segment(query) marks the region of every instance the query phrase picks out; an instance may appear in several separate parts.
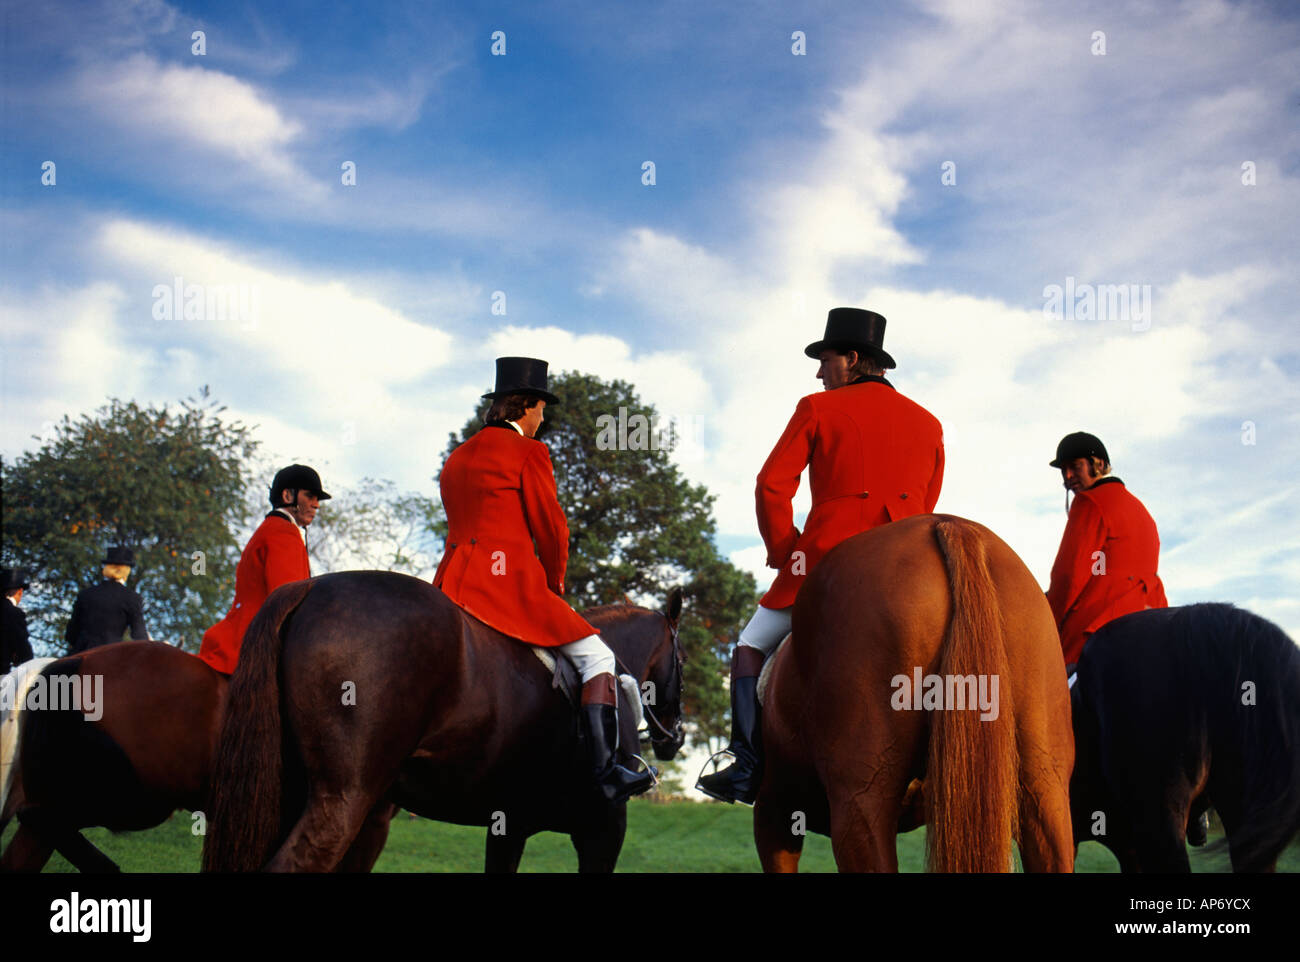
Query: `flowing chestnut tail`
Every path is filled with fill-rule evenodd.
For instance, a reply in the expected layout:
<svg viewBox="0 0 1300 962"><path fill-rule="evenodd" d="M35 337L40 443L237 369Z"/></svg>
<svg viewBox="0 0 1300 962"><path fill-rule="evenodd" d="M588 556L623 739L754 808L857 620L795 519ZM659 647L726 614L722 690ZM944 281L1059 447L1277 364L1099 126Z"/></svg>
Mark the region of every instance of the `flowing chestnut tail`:
<svg viewBox="0 0 1300 962"><path fill-rule="evenodd" d="M282 586L271 594L247 629L227 697L227 707L210 780L207 827L203 855L203 872L248 872L260 870L270 858L282 833L283 790L284 766L279 678L279 665L284 635L293 613L310 592L312 581L301 581Z"/></svg>
<svg viewBox="0 0 1300 962"><path fill-rule="evenodd" d="M1004 627L989 570L986 550L977 527L958 518L937 521L934 531L948 570L952 600L951 621L939 655L937 673L944 679L971 676L985 676L998 678L996 719L981 720L981 710L945 708L931 713L931 737L925 784L928 871L937 872L1005 872L1011 868L1011 840L1017 829L1018 787L1018 758L1010 681L1003 638Z"/></svg>

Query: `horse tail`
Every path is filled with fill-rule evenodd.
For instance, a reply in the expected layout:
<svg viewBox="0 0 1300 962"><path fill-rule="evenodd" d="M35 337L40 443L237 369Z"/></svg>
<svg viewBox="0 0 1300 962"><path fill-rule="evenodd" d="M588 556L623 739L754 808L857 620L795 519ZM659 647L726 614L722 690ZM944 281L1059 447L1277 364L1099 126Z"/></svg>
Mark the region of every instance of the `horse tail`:
<svg viewBox="0 0 1300 962"><path fill-rule="evenodd" d="M228 690L225 715L209 783L208 823L203 852L203 871L244 872L259 870L268 860L282 831L284 752L279 668L284 638L295 610L305 600L313 582L303 580L280 587L268 598L248 628L241 647L238 665Z"/></svg>
<svg viewBox="0 0 1300 962"><path fill-rule="evenodd" d="M1004 640L1004 625L980 529L963 519L945 518L935 523L935 534L947 567L952 599L952 617L938 657L937 671L949 693L964 693L965 711L952 704L931 714L931 734L925 786L928 870L936 872L1005 872L1012 866L1010 842L1016 831L1019 776L1015 729ZM991 705L987 712L980 710L977 694L987 692Z"/></svg>

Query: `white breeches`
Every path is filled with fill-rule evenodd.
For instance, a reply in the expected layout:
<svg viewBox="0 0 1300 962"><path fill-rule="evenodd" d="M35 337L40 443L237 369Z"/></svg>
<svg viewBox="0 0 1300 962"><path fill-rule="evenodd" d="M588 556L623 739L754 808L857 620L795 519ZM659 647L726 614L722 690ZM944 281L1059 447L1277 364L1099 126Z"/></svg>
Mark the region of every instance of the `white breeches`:
<svg viewBox="0 0 1300 962"><path fill-rule="evenodd" d="M768 654L791 632L792 606L781 609L769 609L760 606L740 634L738 644L751 647Z"/></svg>
<svg viewBox="0 0 1300 962"><path fill-rule="evenodd" d="M554 649L568 656L578 670L584 683L603 673L614 674L616 664L614 655L597 634L593 634Z"/></svg>

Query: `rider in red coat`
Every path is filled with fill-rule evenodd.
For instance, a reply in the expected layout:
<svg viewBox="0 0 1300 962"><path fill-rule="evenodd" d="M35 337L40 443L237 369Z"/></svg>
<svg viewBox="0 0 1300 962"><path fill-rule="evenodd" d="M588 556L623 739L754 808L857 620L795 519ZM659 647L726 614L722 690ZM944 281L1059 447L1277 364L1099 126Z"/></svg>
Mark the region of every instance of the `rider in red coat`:
<svg viewBox="0 0 1300 962"><path fill-rule="evenodd" d="M441 495L448 522L447 548L434 577L434 584L463 609L504 634L542 647L558 647L599 633L563 600L569 540L568 526L559 499L548 447L515 426L534 414L540 419L545 399L518 420L495 420L454 450L445 463L440 478Z"/></svg>
<svg viewBox="0 0 1300 962"><path fill-rule="evenodd" d="M635 773L614 761L618 734L615 658L596 631L564 601L564 579L569 547L569 530L560 501L547 445L535 439L546 405L559 402L547 389L547 362L529 358L497 358L496 390L484 397L495 401L484 419L486 426L449 455L440 475L440 490L448 524L448 543L433 583L469 614L506 635L536 645L556 648L572 660L582 676L581 706L597 788L608 801L619 801L653 787L653 772Z"/></svg>
<svg viewBox="0 0 1300 962"><path fill-rule="evenodd" d="M801 585L826 553L851 536L900 518L934 511L945 471L941 423L922 407L898 393L882 374L896 363L883 349L885 318L871 311L839 307L829 312L824 339L808 346L805 353L821 362L817 373L825 392L804 397L759 474L756 494L759 529L768 552L767 565L781 570L752 619L741 633L732 660L732 766L699 779L696 787L719 800L753 802L761 779L761 722L755 687L765 658L790 630L792 606ZM792 499L807 467L813 503L802 534L793 524Z"/></svg>
<svg viewBox="0 0 1300 962"><path fill-rule="evenodd" d="M1119 478L1108 476L1111 468L1106 450L1097 437L1079 431L1063 438L1051 466L1060 468L1065 487L1076 494L1053 568L1047 597L1057 623L1068 671L1073 671L1088 637L1108 621L1135 611L1169 606L1158 574L1159 538L1156 524L1141 502L1130 493Z"/></svg>
<svg viewBox="0 0 1300 962"><path fill-rule="evenodd" d="M237 566L235 599L226 617L205 633L198 656L216 670L228 675L234 672L246 630L268 595L281 585L311 577L304 531L315 517L320 501L332 497L322 490L319 474L305 465L291 465L278 472L273 481L270 498L273 506L244 549Z"/></svg>

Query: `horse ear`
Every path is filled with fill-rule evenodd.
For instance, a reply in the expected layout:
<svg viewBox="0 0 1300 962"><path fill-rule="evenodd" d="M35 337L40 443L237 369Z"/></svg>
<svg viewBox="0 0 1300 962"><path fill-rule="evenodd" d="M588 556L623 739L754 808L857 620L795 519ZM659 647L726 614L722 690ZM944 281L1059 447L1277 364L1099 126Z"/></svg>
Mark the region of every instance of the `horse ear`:
<svg viewBox="0 0 1300 962"><path fill-rule="evenodd" d="M675 623L679 620L683 605L683 590L680 586L676 586L669 592L667 607L665 612L670 621Z"/></svg>

